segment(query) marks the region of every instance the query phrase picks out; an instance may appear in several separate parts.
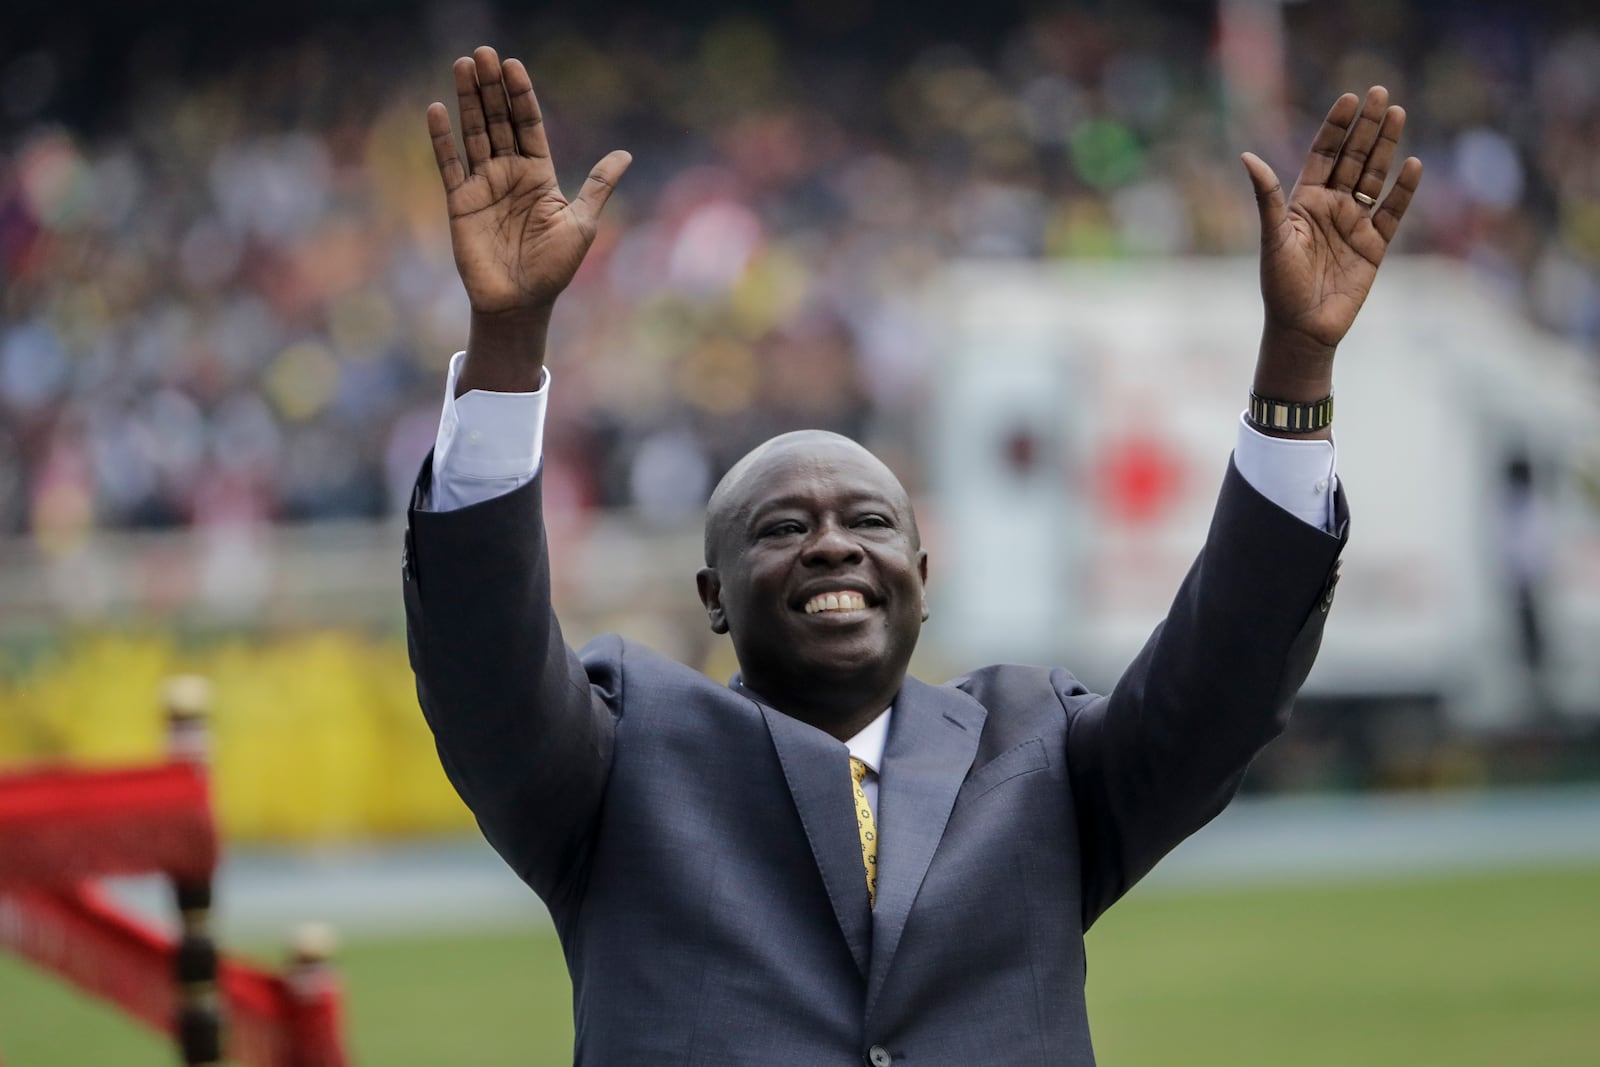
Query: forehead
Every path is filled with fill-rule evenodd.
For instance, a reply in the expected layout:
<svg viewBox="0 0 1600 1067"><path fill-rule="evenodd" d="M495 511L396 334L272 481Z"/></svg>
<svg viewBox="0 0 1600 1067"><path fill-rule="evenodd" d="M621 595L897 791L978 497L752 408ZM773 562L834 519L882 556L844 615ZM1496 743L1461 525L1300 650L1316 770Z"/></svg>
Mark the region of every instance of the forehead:
<svg viewBox="0 0 1600 1067"><path fill-rule="evenodd" d="M736 509L748 514L773 505L814 503L823 504L846 498L874 497L899 506L907 497L897 478L881 461L861 447L848 442L820 441L811 443L786 445L757 456L736 487Z"/></svg>

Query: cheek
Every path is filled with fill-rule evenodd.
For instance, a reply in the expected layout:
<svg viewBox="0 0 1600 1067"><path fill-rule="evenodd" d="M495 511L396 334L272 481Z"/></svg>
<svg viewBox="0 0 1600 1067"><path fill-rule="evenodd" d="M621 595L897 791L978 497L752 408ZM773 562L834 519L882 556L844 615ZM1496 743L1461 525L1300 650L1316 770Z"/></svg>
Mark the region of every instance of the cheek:
<svg viewBox="0 0 1600 1067"><path fill-rule="evenodd" d="M924 577L918 553L910 550L908 545L899 545L893 554L886 553L880 560L879 567L886 580L892 583L896 590L902 592L910 591L920 598L924 582Z"/></svg>
<svg viewBox="0 0 1600 1067"><path fill-rule="evenodd" d="M769 615L783 606L784 572L782 566L757 560L749 568L729 577L723 588L722 601L729 614L741 618Z"/></svg>

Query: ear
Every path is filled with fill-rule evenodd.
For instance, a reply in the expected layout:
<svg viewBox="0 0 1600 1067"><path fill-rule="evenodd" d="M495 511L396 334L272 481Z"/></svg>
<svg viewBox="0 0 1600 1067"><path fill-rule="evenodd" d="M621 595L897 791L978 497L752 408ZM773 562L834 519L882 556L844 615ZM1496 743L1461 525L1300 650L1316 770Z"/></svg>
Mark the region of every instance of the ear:
<svg viewBox="0 0 1600 1067"><path fill-rule="evenodd" d="M718 634L726 634L729 629L720 599L721 584L719 574L714 568L704 567L696 573L696 582L698 593L707 613L711 630Z"/></svg>
<svg viewBox="0 0 1600 1067"><path fill-rule="evenodd" d="M931 612L928 601L927 594L928 564L928 553L924 550L919 550L917 567L920 579L921 591L921 619L925 622L929 619Z"/></svg>

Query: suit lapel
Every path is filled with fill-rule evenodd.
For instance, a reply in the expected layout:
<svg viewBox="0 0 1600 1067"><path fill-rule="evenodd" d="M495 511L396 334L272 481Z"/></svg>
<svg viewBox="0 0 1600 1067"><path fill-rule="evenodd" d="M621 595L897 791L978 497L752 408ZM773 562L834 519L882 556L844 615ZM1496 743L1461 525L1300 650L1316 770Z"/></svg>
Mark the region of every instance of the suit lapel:
<svg viewBox="0 0 1600 1067"><path fill-rule="evenodd" d="M863 977L867 974L871 932L870 910L850 782L848 751L842 742L765 704L736 680L734 686L760 707L836 917L850 951Z"/></svg>
<svg viewBox="0 0 1600 1067"><path fill-rule="evenodd" d="M888 973L911 910L948 821L956 797L975 756L987 711L981 704L959 690L928 685L908 676L896 702L885 750L877 808L880 846L876 905L872 912L872 947L867 996L869 1015Z"/></svg>

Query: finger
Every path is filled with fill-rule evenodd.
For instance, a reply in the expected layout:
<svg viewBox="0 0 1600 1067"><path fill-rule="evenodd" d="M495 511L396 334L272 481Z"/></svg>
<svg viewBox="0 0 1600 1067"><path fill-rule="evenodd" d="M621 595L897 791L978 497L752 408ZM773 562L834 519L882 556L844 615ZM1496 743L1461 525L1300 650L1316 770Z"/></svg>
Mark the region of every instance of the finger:
<svg viewBox="0 0 1600 1067"><path fill-rule="evenodd" d="M1345 93L1334 102L1313 141L1295 186L1323 186L1331 174L1350 125L1358 111L1360 100L1354 93Z"/></svg>
<svg viewBox="0 0 1600 1067"><path fill-rule="evenodd" d="M1399 106L1390 106L1384 116L1377 140L1364 170L1353 191L1371 198L1374 202L1381 196L1406 118L1405 110Z"/></svg>
<svg viewBox="0 0 1600 1067"><path fill-rule="evenodd" d="M1263 236L1273 233L1283 222L1286 214L1285 197L1279 180L1269 165L1251 152L1242 153L1241 159L1254 188Z"/></svg>
<svg viewBox="0 0 1600 1067"><path fill-rule="evenodd" d="M616 184L631 163L631 154L620 149L608 154L593 168L572 205L574 212L583 222L591 224L596 221L615 188Z"/></svg>
<svg viewBox="0 0 1600 1067"><path fill-rule="evenodd" d="M511 121L519 148L524 155L542 159L549 159L549 150L542 116L528 71L518 59L506 60L503 66L505 88L509 97Z"/></svg>
<svg viewBox="0 0 1600 1067"><path fill-rule="evenodd" d="M502 65L495 50L488 46L479 46L474 52L475 71L486 122L487 132L493 156L516 155L516 144L510 121L510 111L502 78Z"/></svg>
<svg viewBox="0 0 1600 1067"><path fill-rule="evenodd" d="M1360 112L1341 150L1328 184L1333 189L1347 193L1352 192L1365 167L1375 144L1387 111L1388 91L1383 86L1374 86L1368 90Z"/></svg>
<svg viewBox="0 0 1600 1067"><path fill-rule="evenodd" d="M1423 168L1420 159L1410 156L1404 161L1394 186L1371 219L1386 244L1393 240L1403 216L1420 182Z"/></svg>
<svg viewBox="0 0 1600 1067"><path fill-rule="evenodd" d="M486 127L486 122L478 88L475 61L468 56L456 59L453 69L462 137L465 148L467 173L471 174L491 157L491 146Z"/></svg>
<svg viewBox="0 0 1600 1067"><path fill-rule="evenodd" d="M447 108L442 103L434 102L428 106L426 118L435 158L447 195L464 183L466 176L465 170L458 156Z"/></svg>

